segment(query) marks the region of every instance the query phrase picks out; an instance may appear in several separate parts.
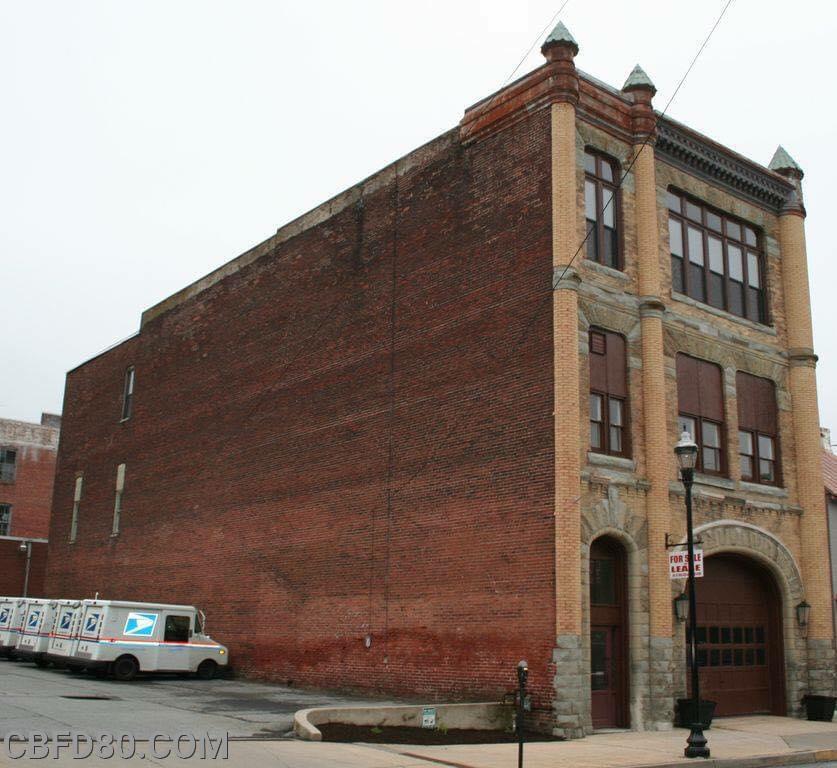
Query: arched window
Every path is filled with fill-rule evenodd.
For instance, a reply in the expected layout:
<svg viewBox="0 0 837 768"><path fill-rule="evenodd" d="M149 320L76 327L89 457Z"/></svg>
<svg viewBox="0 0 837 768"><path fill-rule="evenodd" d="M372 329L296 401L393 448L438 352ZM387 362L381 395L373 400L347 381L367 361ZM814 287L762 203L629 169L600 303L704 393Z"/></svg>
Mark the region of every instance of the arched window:
<svg viewBox="0 0 837 768"><path fill-rule="evenodd" d="M622 269L622 262L619 233L620 219L619 201L617 189L619 174L616 162L605 156L587 149L584 156L585 174L585 215L588 234L586 248L587 258L615 269Z"/></svg>

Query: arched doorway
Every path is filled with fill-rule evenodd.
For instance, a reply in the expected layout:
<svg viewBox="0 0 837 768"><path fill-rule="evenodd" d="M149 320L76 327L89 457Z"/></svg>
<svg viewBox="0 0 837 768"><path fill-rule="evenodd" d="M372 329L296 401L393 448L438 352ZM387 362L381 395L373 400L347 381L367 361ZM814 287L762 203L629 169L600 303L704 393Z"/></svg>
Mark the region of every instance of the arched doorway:
<svg viewBox="0 0 837 768"><path fill-rule="evenodd" d="M591 664L591 706L592 724L594 728L628 727L628 668L627 580L625 551L619 542L605 535L592 543L590 553L590 642Z"/></svg>
<svg viewBox="0 0 837 768"><path fill-rule="evenodd" d="M708 558L705 563L705 576L696 580L698 634L701 696L717 702L716 715L721 716L763 713L785 715L784 666L780 594L771 575L754 561L738 555L720 554Z"/></svg>

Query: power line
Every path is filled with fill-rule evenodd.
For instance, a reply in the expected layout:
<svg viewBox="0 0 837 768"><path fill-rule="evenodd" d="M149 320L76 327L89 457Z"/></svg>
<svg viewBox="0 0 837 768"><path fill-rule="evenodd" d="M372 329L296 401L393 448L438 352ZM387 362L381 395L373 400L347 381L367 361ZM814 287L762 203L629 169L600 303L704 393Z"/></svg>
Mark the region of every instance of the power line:
<svg viewBox="0 0 837 768"><path fill-rule="evenodd" d="M733 1L727 0L722 10L673 92L660 115L655 121L655 125L664 118L671 104L687 78ZM612 204L625 179L630 172L639 156L649 141L653 133L649 132L638 150L634 154L627 167L624 171L612 195L602 210L603 214ZM589 238L593 230L592 226L587 229L586 234L568 263L563 270L557 284L561 281L570 267Z"/></svg>
<svg viewBox="0 0 837 768"><path fill-rule="evenodd" d="M733 1L727 0L719 15L675 88L664 109L655 121L655 125L665 116L675 97L678 93ZM460 415L441 440L436 443L433 450L428 458L401 486L399 490L403 492L425 469L438 453L440 448L447 443L448 439L452 436L464 416ZM621 177L614 192L603 211L616 199L616 192L620 189L631 170L641 152L647 144L653 133L649 133L644 140L639 149L634 155ZM539 303L532 317L527 323L519 341L512 348L510 357L517 353L520 346L524 343L540 309ZM589 238L593 228L590 227L570 260L563 270L559 279L552 284L559 284ZM545 293L545 297L551 295L553 289L551 285ZM495 357L487 352L490 357Z"/></svg>

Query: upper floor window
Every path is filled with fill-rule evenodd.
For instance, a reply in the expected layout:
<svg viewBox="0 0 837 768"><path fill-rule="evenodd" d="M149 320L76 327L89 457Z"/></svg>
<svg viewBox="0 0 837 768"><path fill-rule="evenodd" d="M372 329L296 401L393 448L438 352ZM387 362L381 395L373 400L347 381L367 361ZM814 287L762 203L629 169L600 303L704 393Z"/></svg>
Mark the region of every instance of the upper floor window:
<svg viewBox="0 0 837 768"><path fill-rule="evenodd" d="M8 448L4 448L0 447L0 482L7 483L12 483L15 481L16 469L16 450Z"/></svg>
<svg viewBox="0 0 837 768"><path fill-rule="evenodd" d="M590 426L590 447L593 452L622 456L630 456L630 443L628 431L628 402L626 344L623 336L596 328L589 330L589 352L590 393L589 400Z"/></svg>
<svg viewBox="0 0 837 768"><path fill-rule="evenodd" d="M758 247L758 238L754 228L673 191L668 191L670 246L673 290L685 294L698 301L760 323L767 323L765 291L764 259Z"/></svg>
<svg viewBox="0 0 837 768"><path fill-rule="evenodd" d="M9 535L11 518L11 505L7 504L0 504L0 536L5 536Z"/></svg>
<svg viewBox="0 0 837 768"><path fill-rule="evenodd" d="M125 376L123 396L122 416L121 417L122 421L130 419L132 412L132 405L135 381L135 370L134 366L130 366L126 371Z"/></svg>
<svg viewBox="0 0 837 768"><path fill-rule="evenodd" d="M739 429L739 460L742 480L776 485L780 482L779 473L778 426L775 386L773 381L738 371L736 377Z"/></svg>
<svg viewBox="0 0 837 768"><path fill-rule="evenodd" d="M587 242L587 258L616 269L621 269L621 262L618 231L619 216L617 188L618 178L616 163L606 157L587 150L584 155L585 175L585 214L588 233Z"/></svg>
<svg viewBox="0 0 837 768"><path fill-rule="evenodd" d="M676 359L679 419L679 430L688 432L699 448L696 470L709 474L726 474L725 446L724 435L725 430L722 373L720 367L709 362L678 353Z"/></svg>

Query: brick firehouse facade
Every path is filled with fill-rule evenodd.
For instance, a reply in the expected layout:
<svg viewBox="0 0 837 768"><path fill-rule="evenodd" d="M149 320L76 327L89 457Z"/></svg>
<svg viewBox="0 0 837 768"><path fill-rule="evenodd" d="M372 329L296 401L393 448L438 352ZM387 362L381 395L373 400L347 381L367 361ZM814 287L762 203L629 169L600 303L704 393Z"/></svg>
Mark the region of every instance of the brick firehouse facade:
<svg viewBox="0 0 837 768"><path fill-rule="evenodd" d="M798 713L802 695L834 689L833 627L800 169L782 148L765 168L653 110L654 86L638 66L619 91L575 69L576 42L560 24L543 45L544 65L469 109L457 127L280 229L273 237L144 313L138 334L68 373L46 583L51 594L197 603L206 610L212 633L230 646L235 666L252 675L301 684L449 699L494 699L513 687L516 661L529 660L535 715L541 726L572 738L606 726L670 728L675 701L686 694L685 632L671 605L684 583L669 578L669 543L684 541L684 498L672 449L684 427L700 445L694 509L707 572L698 587L700 660L705 693L722 713ZM801 627L797 605L810 604L810 620Z"/></svg>

